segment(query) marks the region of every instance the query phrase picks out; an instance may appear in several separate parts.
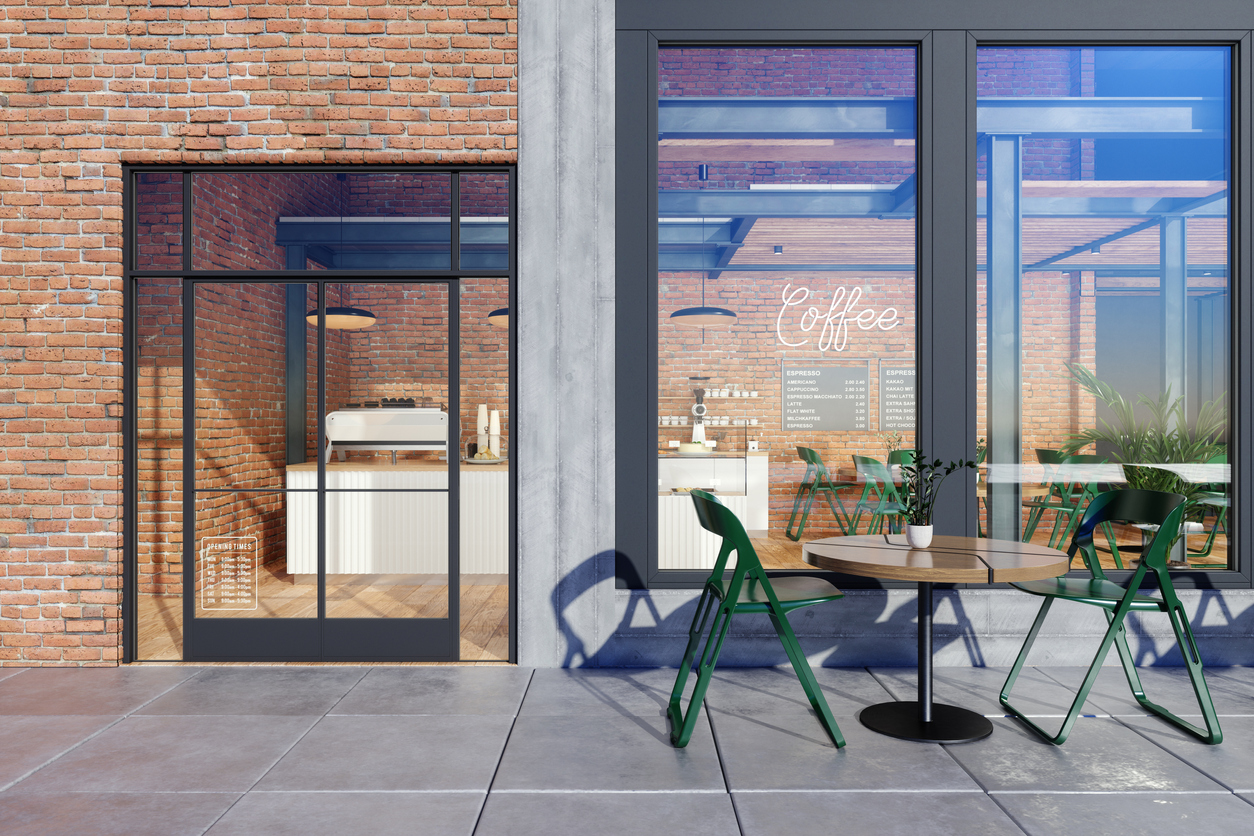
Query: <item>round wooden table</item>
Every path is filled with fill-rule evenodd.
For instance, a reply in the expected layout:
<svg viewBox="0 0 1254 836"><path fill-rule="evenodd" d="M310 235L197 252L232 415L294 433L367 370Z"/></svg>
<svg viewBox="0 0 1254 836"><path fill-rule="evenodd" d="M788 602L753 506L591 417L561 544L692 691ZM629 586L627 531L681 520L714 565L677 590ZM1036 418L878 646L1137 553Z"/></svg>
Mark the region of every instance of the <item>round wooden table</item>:
<svg viewBox="0 0 1254 836"><path fill-rule="evenodd" d="M858 717L864 726L892 737L923 742L959 743L980 739L992 733L992 723L981 715L960 707L934 703L932 651L933 583L987 583L1035 580L1056 577L1068 571L1067 553L1034 544L982 538L935 536L927 549L913 549L906 545L904 534L834 537L807 542L802 549L804 561L821 569L860 576L918 582L918 700L878 704L864 709Z"/></svg>

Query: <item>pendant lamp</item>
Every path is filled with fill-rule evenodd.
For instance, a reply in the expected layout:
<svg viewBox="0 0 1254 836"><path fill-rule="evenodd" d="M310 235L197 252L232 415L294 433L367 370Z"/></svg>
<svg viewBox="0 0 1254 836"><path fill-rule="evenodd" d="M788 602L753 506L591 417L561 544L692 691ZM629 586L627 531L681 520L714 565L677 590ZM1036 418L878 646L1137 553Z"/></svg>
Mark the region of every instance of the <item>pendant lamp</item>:
<svg viewBox="0 0 1254 836"><path fill-rule="evenodd" d="M729 326L735 323L738 315L730 309L705 305L705 281L707 273L703 270L701 282L701 305L677 310L670 315L671 321L678 325L693 327L716 327ZM702 217L702 255L704 251L704 217Z"/></svg>
<svg viewBox="0 0 1254 836"><path fill-rule="evenodd" d="M356 330L366 328L374 324L377 320L374 314L367 310L343 305L343 285L340 289L341 306L328 306L325 311L326 329L337 330ZM306 320L309 325L317 327L318 321L318 309L307 312Z"/></svg>
<svg viewBox="0 0 1254 836"><path fill-rule="evenodd" d="M509 325L509 307L503 307L491 311L487 318L488 323L495 327L503 329L508 329Z"/></svg>

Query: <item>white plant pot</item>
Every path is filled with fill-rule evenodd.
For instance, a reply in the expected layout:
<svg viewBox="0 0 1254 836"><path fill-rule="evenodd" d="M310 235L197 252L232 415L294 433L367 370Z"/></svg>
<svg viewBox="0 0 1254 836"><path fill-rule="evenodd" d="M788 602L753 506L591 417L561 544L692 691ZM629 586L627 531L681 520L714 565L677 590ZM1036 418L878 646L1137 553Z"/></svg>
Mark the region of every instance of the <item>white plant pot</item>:
<svg viewBox="0 0 1254 836"><path fill-rule="evenodd" d="M930 545L933 535L933 525L918 525L906 524L906 537L908 545L912 548L926 548Z"/></svg>

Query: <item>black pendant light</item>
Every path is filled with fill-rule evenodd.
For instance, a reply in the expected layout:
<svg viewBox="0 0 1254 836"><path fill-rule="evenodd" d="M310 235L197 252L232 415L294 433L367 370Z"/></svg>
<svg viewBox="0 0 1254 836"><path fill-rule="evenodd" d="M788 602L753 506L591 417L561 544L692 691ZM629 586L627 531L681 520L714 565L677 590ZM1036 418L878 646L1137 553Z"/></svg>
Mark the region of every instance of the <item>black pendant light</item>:
<svg viewBox="0 0 1254 836"><path fill-rule="evenodd" d="M671 321L678 325L690 327L718 327L729 326L735 323L738 315L730 309L705 305L705 281L707 272L702 270L701 287L701 305L677 310L670 315ZM701 228L702 248L702 257L704 254L704 215Z"/></svg>
<svg viewBox="0 0 1254 836"><path fill-rule="evenodd" d="M503 329L508 329L509 325L509 307L503 307L491 311L488 315L487 320L492 326Z"/></svg>
<svg viewBox="0 0 1254 836"><path fill-rule="evenodd" d="M340 305L327 307L325 313L326 328L333 330L357 330L369 327L378 320L373 313L364 309ZM318 309L307 312L306 320L309 325L317 327L318 321ZM340 286L341 302L343 301L343 285Z"/></svg>

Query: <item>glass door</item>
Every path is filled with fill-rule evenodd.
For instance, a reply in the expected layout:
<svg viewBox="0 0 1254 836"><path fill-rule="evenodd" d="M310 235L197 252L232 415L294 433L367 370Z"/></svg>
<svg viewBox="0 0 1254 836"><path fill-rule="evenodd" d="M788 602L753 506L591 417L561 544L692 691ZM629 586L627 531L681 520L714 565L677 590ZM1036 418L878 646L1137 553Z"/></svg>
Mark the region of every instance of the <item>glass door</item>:
<svg viewBox="0 0 1254 836"><path fill-rule="evenodd" d="M189 330L184 346L185 398L193 407L184 413L185 483L195 487L185 495L184 585L185 658L189 660L454 660L458 658L457 449L448 416L458 416L456 304L455 282L298 283L216 280L185 282L184 302Z"/></svg>

